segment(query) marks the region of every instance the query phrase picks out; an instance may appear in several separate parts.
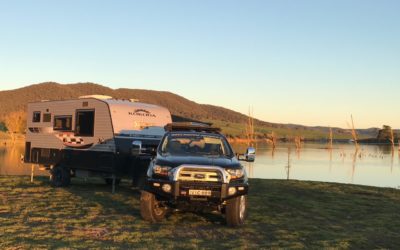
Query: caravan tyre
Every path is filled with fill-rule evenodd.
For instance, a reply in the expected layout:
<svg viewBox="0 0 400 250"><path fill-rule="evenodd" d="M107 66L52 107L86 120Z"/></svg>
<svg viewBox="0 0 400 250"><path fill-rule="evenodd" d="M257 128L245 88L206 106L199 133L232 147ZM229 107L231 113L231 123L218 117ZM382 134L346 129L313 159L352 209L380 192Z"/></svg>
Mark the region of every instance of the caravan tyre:
<svg viewBox="0 0 400 250"><path fill-rule="evenodd" d="M246 195L243 195L236 197L229 200L228 199L225 212L226 214L226 221L229 226L234 226L232 227L238 226L244 224L245 219L247 215L247 197Z"/></svg>
<svg viewBox="0 0 400 250"><path fill-rule="evenodd" d="M141 193L140 204L141 215L144 220L148 221L153 223L162 221L165 217L167 210L165 207L160 206L160 204L157 200L154 194L151 193L146 191L142 191Z"/></svg>
<svg viewBox="0 0 400 250"><path fill-rule="evenodd" d="M57 165L53 167L50 172L51 176L50 177L51 181L51 185L54 187L66 187L70 185L71 178L70 169L61 165Z"/></svg>

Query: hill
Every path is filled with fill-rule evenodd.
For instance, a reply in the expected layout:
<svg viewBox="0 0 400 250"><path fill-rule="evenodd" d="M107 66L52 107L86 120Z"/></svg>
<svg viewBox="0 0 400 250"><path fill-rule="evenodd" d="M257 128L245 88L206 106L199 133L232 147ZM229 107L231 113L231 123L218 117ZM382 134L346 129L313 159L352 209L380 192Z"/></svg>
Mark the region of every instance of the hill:
<svg viewBox="0 0 400 250"><path fill-rule="evenodd" d="M139 89L128 89L124 88L116 89L112 89L98 84L90 83L61 84L53 82L48 82L32 85L14 90L0 91L0 117L4 117L11 112L25 110L27 103L42 100L61 100L75 98L83 95L98 94L113 96L114 98L125 99L138 99L142 102L146 102L163 106L169 109L173 115L192 119L212 122L222 127L224 132L230 136L243 137L245 129L244 126L247 120L247 116L238 112L222 107L205 104L200 104L170 92ZM299 135L306 138L326 138L329 128L325 127L309 127L300 125L271 123L255 119L255 129L258 137L264 137L273 131L280 137L290 137L295 135ZM335 138L350 138L349 131L339 128L332 128L335 134ZM359 130L359 132L364 134L364 137L375 136L377 129Z"/></svg>

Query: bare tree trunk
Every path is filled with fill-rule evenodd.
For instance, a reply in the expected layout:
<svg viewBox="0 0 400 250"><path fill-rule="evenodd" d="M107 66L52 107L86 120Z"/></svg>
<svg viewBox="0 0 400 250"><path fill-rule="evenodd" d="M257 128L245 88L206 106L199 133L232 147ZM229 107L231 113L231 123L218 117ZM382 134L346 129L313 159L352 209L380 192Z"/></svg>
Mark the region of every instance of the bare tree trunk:
<svg viewBox="0 0 400 250"><path fill-rule="evenodd" d="M357 135L354 124L353 116L351 114L351 123L352 121L351 127L351 131L352 137L354 141L356 150L357 152L359 149L358 140Z"/></svg>

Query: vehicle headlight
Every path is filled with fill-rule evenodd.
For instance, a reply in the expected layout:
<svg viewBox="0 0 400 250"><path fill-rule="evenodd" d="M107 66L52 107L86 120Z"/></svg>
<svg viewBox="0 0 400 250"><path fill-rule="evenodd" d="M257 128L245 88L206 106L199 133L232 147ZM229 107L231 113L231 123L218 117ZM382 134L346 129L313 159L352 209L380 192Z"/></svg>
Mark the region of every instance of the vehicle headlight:
<svg viewBox="0 0 400 250"><path fill-rule="evenodd" d="M241 177L243 177L245 173L244 174L244 169L240 168L238 169L227 169L227 172L231 175L231 179L243 178Z"/></svg>
<svg viewBox="0 0 400 250"><path fill-rule="evenodd" d="M168 176L169 172L172 168L168 166L166 166L154 165L153 168L153 173L159 175Z"/></svg>

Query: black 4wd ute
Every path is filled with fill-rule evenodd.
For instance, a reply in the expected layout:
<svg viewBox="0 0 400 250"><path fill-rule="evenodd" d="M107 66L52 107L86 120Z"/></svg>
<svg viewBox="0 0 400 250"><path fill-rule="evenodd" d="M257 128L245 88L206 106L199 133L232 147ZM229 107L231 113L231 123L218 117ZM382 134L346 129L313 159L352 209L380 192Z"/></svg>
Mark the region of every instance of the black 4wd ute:
<svg viewBox="0 0 400 250"><path fill-rule="evenodd" d="M140 203L142 216L145 220L153 222L161 221L165 216L169 208L188 210L218 211L225 216L228 225L235 226L243 224L246 216L247 204L248 182L246 171L238 160L243 160L251 162L255 159L255 148L248 148L247 153L241 156L236 156L225 137L219 133L219 129L211 127L205 124L190 123L188 124L170 124L166 126L168 131L164 136L157 150L157 155L151 162L148 169L146 181L142 191Z"/></svg>

